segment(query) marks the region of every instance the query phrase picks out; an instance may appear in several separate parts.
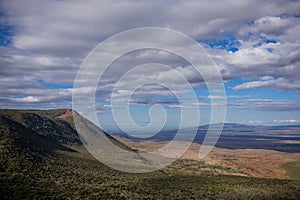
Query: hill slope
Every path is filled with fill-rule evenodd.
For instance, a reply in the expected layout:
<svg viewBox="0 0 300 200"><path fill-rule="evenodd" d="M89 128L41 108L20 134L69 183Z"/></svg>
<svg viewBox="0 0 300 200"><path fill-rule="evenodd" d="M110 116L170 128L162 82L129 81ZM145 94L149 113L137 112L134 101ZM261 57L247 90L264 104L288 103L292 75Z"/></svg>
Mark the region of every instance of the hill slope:
<svg viewBox="0 0 300 200"><path fill-rule="evenodd" d="M102 164L87 152L81 143L72 121L73 111L65 109L47 111L31 110L0 110L0 199L103 199L201 199L299 199L299 181L271 179L259 179L251 177L217 175L211 171L202 170L211 167L201 162L186 160L179 160L163 170L144 174L133 174L116 171ZM107 135L115 144L127 150L132 150L125 145ZM87 120L83 119L89 126L96 126Z"/></svg>
<svg viewBox="0 0 300 200"><path fill-rule="evenodd" d="M1 163L0 167L3 171L5 169L7 170L11 168L27 168L35 166L42 162L46 156L52 156L56 150L75 151L65 146L69 144L78 145L82 144L74 125L73 116L73 111L69 109L58 109L56 110L0 110L0 135ZM124 149L131 150L130 148L106 134L107 137L116 145ZM91 122L81 117L87 124ZM102 132L98 127L97 131Z"/></svg>

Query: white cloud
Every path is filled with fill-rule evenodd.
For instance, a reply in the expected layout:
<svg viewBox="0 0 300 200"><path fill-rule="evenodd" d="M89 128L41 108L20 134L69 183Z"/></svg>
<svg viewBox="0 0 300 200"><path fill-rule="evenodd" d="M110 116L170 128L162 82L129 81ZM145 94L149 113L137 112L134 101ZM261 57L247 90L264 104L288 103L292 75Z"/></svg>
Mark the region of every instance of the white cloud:
<svg viewBox="0 0 300 200"><path fill-rule="evenodd" d="M299 120L291 119L282 119L284 120L280 119L282 120L273 120L274 123L283 124L290 124L288 123L292 124L299 123L300 121Z"/></svg>
<svg viewBox="0 0 300 200"><path fill-rule="evenodd" d="M19 102L39 102L40 99L36 97L30 96L26 96L28 97L20 98L15 98L14 101Z"/></svg>
<svg viewBox="0 0 300 200"><path fill-rule="evenodd" d="M299 120L291 119L276 119L274 120L243 120L239 122L242 124L247 124L260 125L267 124L272 125L276 125L281 124L279 125L286 124L290 125L292 124L296 124L300 123L300 121Z"/></svg>
<svg viewBox="0 0 300 200"><path fill-rule="evenodd" d="M255 110L262 111L296 111L300 110L300 102L288 100L281 100L261 99L247 99L245 100L240 100L232 103L228 103L227 106L232 107L243 109Z"/></svg>
<svg viewBox="0 0 300 200"><path fill-rule="evenodd" d="M239 29L239 34L244 35L248 34L249 32L257 34L264 34L274 36L278 36L283 34L294 24L291 19L287 18L276 17L272 16L266 16L268 17L263 17L256 20L255 20L251 26L244 26L244 28L240 30Z"/></svg>
<svg viewBox="0 0 300 200"><path fill-rule="evenodd" d="M283 90L299 90L299 81L300 69L299 65L300 51L300 45L299 38L295 34L300 27L299 25L300 19L292 16L280 17L265 16L265 17L258 18L249 24L245 24L236 32L240 43L239 50L235 52L229 52L225 50L207 48L215 60L222 72L223 78L227 80L238 77L248 78L255 80L236 87L236 89L247 89L261 87L265 87Z"/></svg>
<svg viewBox="0 0 300 200"><path fill-rule="evenodd" d="M277 78L279 79L275 79L258 81L247 82L236 86L232 89L239 90L249 89L256 88L261 88L272 87L281 90L300 90L300 81L294 80L296 81L286 79L284 78Z"/></svg>
<svg viewBox="0 0 300 200"><path fill-rule="evenodd" d="M212 95L208 95L207 98L210 99L217 100L224 99L224 96Z"/></svg>
<svg viewBox="0 0 300 200"><path fill-rule="evenodd" d="M77 71L84 58L97 44L113 34L132 28L150 26L168 27L183 32L199 41L211 38L218 38L224 33L228 32L236 36L240 44L239 51L234 53L224 50L207 48L216 62L225 80L231 80L238 77L246 77L248 82L233 87L237 90L266 87L283 90L300 90L300 85L299 81L300 71L299 65L300 47L298 34L299 30L299 18L291 17L277 17L282 13L298 14L300 2L282 0L274 2L254 0L240 1L231 0L219 1L175 1L171 4L167 1L141 1L129 0L112 2L107 0L69 1L48 1L30 0L18 1L13 0L1 2L5 16L5 23L15 27L12 46L0 47L0 58L1 96L7 99L10 105L18 101L16 96L27 96L21 101L28 102L38 100L39 102L54 101L70 102L71 96L71 90L58 88L46 89L37 81L42 80L49 83L72 85ZM102 101L109 99L114 84L129 67L138 65L142 62L155 61L172 67L186 77L195 86L203 86L203 79L197 75L191 66L179 59L162 51L150 52L144 51L122 57L120 63L108 70L97 97ZM173 85L176 91L186 92L184 87L177 77L171 76L169 70L155 70L151 68L145 68L128 77L127 81L120 83L125 91L136 85L158 80ZM170 92L153 85L146 89L137 91L137 97L145 96L144 99L138 98L139 102L151 102L151 98L145 94L154 95L170 96ZM277 40L277 43L263 43L265 38ZM219 96L211 95L209 99L220 99ZM114 49L110 48L107 53L113 55ZM123 94L119 91L120 100ZM86 88L83 92L91 91ZM255 36L248 37L249 33ZM43 96L49 97L47 101ZM3 101L1 105L8 104Z"/></svg>

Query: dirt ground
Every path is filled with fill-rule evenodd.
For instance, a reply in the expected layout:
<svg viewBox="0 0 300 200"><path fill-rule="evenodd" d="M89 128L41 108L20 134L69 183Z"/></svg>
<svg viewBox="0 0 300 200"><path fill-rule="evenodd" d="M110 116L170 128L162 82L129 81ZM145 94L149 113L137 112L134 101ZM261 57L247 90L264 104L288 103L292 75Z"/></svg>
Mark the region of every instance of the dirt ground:
<svg viewBox="0 0 300 200"><path fill-rule="evenodd" d="M223 174L241 175L252 176L262 178L273 178L284 179L289 178L284 168L281 166L286 163L300 160L300 153L288 153L271 150L257 149L236 149L234 150L218 148L214 147L210 153L203 158L199 158L199 149L201 148L201 144L193 143L188 149L179 159L186 160L190 160L202 162L210 166L220 167L224 169L232 169L230 170L219 170L218 173ZM114 137L129 146L142 152L151 152L161 148L169 142L155 142L151 141L141 142L133 142L125 138L115 135ZM167 156L173 157L176 153L176 149L172 151L167 152ZM183 143L178 141L176 146L178 150ZM237 174L237 171L242 172Z"/></svg>

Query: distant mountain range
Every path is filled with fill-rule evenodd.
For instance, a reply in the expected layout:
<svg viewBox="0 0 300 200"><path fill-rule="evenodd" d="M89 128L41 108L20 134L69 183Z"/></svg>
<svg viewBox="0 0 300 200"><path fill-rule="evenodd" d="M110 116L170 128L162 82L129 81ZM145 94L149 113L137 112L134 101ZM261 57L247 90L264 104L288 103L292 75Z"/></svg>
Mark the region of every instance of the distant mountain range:
<svg viewBox="0 0 300 200"><path fill-rule="evenodd" d="M223 126L222 131L218 140L216 147L231 149L263 149L276 150L286 152L295 152L300 153L300 125L292 125L272 126L254 125L250 125L231 123L224 123ZM175 135L176 135L178 130L174 129L175 130L163 130L153 136L149 138L140 138L134 137L126 133L121 131L113 133L120 136L125 137L134 141L143 141L147 140L156 141L168 141L174 139ZM213 124L211 125L205 125L197 127L197 132L195 137L194 142L202 144L207 132L209 126L213 129L220 126L220 124ZM186 134L190 134L194 128L185 128L180 131Z"/></svg>

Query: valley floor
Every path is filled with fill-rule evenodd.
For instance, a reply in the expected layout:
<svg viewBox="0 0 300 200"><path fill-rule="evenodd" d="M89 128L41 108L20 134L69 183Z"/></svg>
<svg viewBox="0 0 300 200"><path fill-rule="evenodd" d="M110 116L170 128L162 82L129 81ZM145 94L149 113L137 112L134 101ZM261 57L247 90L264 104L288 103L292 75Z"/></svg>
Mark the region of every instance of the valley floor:
<svg viewBox="0 0 300 200"><path fill-rule="evenodd" d="M231 175L250 176L261 178L291 179L300 180L300 153L293 153L281 152L273 150L257 149L233 149L235 150L214 147L210 153L205 158L201 159L199 157L199 151L201 144L193 143L181 158L181 160L187 160L191 163L203 162L208 167L204 170L215 172L217 174ZM127 145L142 152L150 152L161 148L167 144L167 142L156 142L152 141L138 142L134 142L126 138L114 135L115 138ZM178 149L180 146L182 142L178 141ZM171 151L169 157L174 157Z"/></svg>

